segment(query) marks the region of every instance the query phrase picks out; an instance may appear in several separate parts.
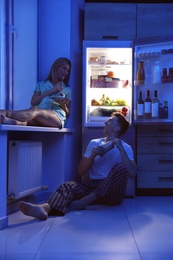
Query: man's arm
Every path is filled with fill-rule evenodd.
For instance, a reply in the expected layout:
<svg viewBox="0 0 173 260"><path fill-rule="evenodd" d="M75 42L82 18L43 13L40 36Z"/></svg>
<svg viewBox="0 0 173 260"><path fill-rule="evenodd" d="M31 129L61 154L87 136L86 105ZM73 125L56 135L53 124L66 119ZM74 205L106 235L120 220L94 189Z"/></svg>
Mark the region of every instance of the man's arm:
<svg viewBox="0 0 173 260"><path fill-rule="evenodd" d="M80 176L82 176L86 175L91 167L94 160L94 159L97 155L102 156L111 149L113 148L112 143L113 142L109 142L109 145L105 146L104 145L99 146L95 146L92 150L91 155L88 157L83 157L79 163L78 168L78 172Z"/></svg>
<svg viewBox="0 0 173 260"><path fill-rule="evenodd" d="M116 145L120 152L122 159L123 163L125 164L129 174L128 176L131 178L134 178L136 176L137 172L137 166L135 162L135 161L130 160L127 154L122 145L122 143L120 139L116 138L113 141L114 144Z"/></svg>

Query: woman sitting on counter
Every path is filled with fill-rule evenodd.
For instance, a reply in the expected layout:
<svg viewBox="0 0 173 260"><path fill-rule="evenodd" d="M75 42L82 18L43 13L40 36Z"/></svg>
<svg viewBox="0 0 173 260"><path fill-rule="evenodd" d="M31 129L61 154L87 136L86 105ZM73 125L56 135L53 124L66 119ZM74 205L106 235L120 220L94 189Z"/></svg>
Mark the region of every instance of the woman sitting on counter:
<svg viewBox="0 0 173 260"><path fill-rule="evenodd" d="M2 124L18 125L33 126L45 126L50 127L63 128L67 118L70 116L71 94L71 89L68 84L70 75L71 67L71 62L66 58L59 58L54 61L51 67L48 77L43 81L38 82L35 89L34 93L31 99L31 106L29 109L19 110L0 110L1 121L0 122Z"/></svg>

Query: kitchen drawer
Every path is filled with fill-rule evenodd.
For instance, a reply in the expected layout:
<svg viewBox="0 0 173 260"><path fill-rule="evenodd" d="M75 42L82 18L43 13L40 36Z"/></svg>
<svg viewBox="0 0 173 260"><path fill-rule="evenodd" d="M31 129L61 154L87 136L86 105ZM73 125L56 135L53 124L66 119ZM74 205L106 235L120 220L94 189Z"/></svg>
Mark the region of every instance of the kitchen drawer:
<svg viewBox="0 0 173 260"><path fill-rule="evenodd" d="M137 158L137 162L138 170L141 171L173 171L173 154L138 154Z"/></svg>
<svg viewBox="0 0 173 260"><path fill-rule="evenodd" d="M157 126L140 126L137 128L137 132L138 136L173 136L173 125L159 125Z"/></svg>
<svg viewBox="0 0 173 260"><path fill-rule="evenodd" d="M159 154L169 154L169 153L173 154L173 136L171 137L160 136L156 137L148 137L145 136L137 138L138 155L139 154L143 153L152 154L152 153Z"/></svg>
<svg viewBox="0 0 173 260"><path fill-rule="evenodd" d="M158 172L160 171L154 172L150 171L144 172L139 171L138 174L137 178L138 188L173 188L173 172Z"/></svg>

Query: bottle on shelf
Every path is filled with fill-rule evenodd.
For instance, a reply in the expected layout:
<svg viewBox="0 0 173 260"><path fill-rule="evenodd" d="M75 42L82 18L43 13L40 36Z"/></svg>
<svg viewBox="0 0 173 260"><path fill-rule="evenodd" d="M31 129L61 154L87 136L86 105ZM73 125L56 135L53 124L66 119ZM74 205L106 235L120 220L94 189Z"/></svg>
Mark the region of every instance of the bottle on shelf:
<svg viewBox="0 0 173 260"><path fill-rule="evenodd" d="M173 68L169 68L168 82L168 83L172 83L173 81Z"/></svg>
<svg viewBox="0 0 173 260"><path fill-rule="evenodd" d="M145 66L145 84L147 84L147 85L151 83L151 77L152 79L151 74L152 74L151 71L151 65L149 60L147 60Z"/></svg>
<svg viewBox="0 0 173 260"><path fill-rule="evenodd" d="M168 101L164 101L164 110L167 111L168 111Z"/></svg>
<svg viewBox="0 0 173 260"><path fill-rule="evenodd" d="M137 102L137 118L139 119L143 119L144 113L144 102L142 98L142 91L140 91L139 94L139 98Z"/></svg>
<svg viewBox="0 0 173 260"><path fill-rule="evenodd" d="M164 105L163 110L164 108L164 114L165 118L168 118L168 101L164 101Z"/></svg>
<svg viewBox="0 0 173 260"><path fill-rule="evenodd" d="M159 100L157 96L157 90L154 90L154 98L152 100L152 118L158 118L159 116Z"/></svg>
<svg viewBox="0 0 173 260"><path fill-rule="evenodd" d="M160 83L161 81L161 71L159 61L156 61L154 67L154 74L153 83L156 84Z"/></svg>
<svg viewBox="0 0 173 260"><path fill-rule="evenodd" d="M147 90L147 96L144 103L144 118L146 119L150 119L151 117L151 104L152 102L150 96L150 90Z"/></svg>
<svg viewBox="0 0 173 260"><path fill-rule="evenodd" d="M168 82L167 69L168 68L163 68L162 77L162 83L167 83Z"/></svg>
<svg viewBox="0 0 173 260"><path fill-rule="evenodd" d="M145 79L144 63L143 61L139 61L138 66L138 68L136 78L136 85L144 85Z"/></svg>

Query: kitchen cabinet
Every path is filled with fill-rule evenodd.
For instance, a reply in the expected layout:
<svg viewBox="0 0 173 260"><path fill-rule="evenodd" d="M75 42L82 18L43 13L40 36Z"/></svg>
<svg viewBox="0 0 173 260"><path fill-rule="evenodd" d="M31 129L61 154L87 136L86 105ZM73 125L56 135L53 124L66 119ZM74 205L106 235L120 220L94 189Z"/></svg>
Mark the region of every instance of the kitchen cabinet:
<svg viewBox="0 0 173 260"><path fill-rule="evenodd" d="M137 164L138 168L137 179L137 195L173 195L173 152L172 154L173 148L173 124L165 125L161 125L153 126L146 125L148 126L137 126Z"/></svg>
<svg viewBox="0 0 173 260"><path fill-rule="evenodd" d="M131 40L135 38L140 38L154 36L159 36L173 34L173 30L172 26L173 22L173 4L168 3L164 4L154 3L97 3L90 2L85 3L84 28L84 40L103 40L105 35L110 39L112 35L112 39L125 40Z"/></svg>
<svg viewBox="0 0 173 260"><path fill-rule="evenodd" d="M137 4L137 22L136 20L137 28L137 38L166 35L173 34L173 26L172 28L173 20L173 4L166 3L166 4L161 3L163 4L156 3L158 4L151 3L153 4Z"/></svg>
<svg viewBox="0 0 173 260"><path fill-rule="evenodd" d="M126 40L130 40L136 37L136 4L134 3L96 3L85 3L85 7L84 28L84 40L102 40L105 38L111 39Z"/></svg>

